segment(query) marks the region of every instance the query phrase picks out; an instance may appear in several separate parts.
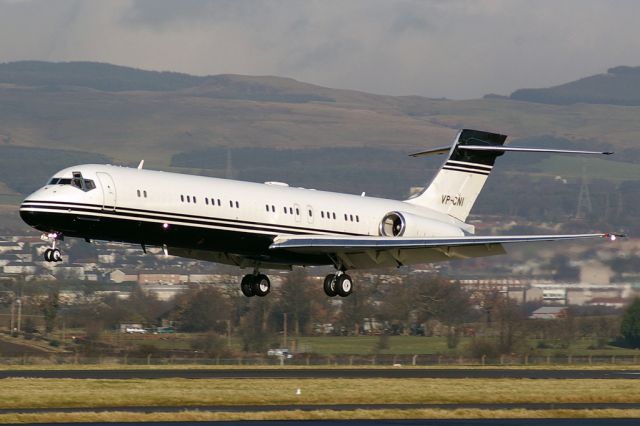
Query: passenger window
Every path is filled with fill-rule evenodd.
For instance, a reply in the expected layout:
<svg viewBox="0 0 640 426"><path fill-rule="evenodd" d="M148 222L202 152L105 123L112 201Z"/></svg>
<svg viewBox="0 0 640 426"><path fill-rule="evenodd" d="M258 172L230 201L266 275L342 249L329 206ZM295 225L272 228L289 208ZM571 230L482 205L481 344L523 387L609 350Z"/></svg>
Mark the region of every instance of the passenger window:
<svg viewBox="0 0 640 426"><path fill-rule="evenodd" d="M296 211L296 215L300 215L299 208L296 208L295 211Z"/></svg>
<svg viewBox="0 0 640 426"><path fill-rule="evenodd" d="M180 195L180 198L183 203L184 201L184 195Z"/></svg>
<svg viewBox="0 0 640 426"><path fill-rule="evenodd" d="M147 191L145 190L144 189L143 194L144 198L147 198Z"/></svg>
<svg viewBox="0 0 640 426"><path fill-rule="evenodd" d="M353 215L350 215L350 221L353 222Z"/></svg>
<svg viewBox="0 0 640 426"><path fill-rule="evenodd" d="M208 205L209 203L209 201L207 197L205 197L205 204Z"/></svg>
<svg viewBox="0 0 640 426"><path fill-rule="evenodd" d="M140 197L141 195L140 190L137 190L137 196Z"/></svg>
<svg viewBox="0 0 640 426"><path fill-rule="evenodd" d="M187 202L189 202L190 204L191 200L191 199L189 195L187 195L186 199L187 197Z"/></svg>
<svg viewBox="0 0 640 426"><path fill-rule="evenodd" d="M217 199L217 202L218 206L221 206L221 202L220 199Z"/></svg>
<svg viewBox="0 0 640 426"><path fill-rule="evenodd" d="M233 201L229 201L229 204L232 209L233 207Z"/></svg>
<svg viewBox="0 0 640 426"><path fill-rule="evenodd" d="M348 220L347 215L348 214L344 214L344 220L347 221Z"/></svg>
<svg viewBox="0 0 640 426"><path fill-rule="evenodd" d="M285 207L283 207L284 212L286 215L287 211L287 208Z"/></svg>
<svg viewBox="0 0 640 426"><path fill-rule="evenodd" d="M334 211L333 216L334 221L336 219L336 215Z"/></svg>
<svg viewBox="0 0 640 426"><path fill-rule="evenodd" d="M272 212L275 212L275 206L273 205L271 206Z"/></svg>
<svg viewBox="0 0 640 426"><path fill-rule="evenodd" d="M324 218L324 211L321 211L321 218Z"/></svg>
<svg viewBox="0 0 640 426"><path fill-rule="evenodd" d="M195 196L193 196L193 202L196 203L197 201Z"/></svg>
<svg viewBox="0 0 640 426"><path fill-rule="evenodd" d="M236 208L239 208L239 203L237 200L235 203Z"/></svg>
<svg viewBox="0 0 640 426"><path fill-rule="evenodd" d="M354 217L356 218L356 222L359 222L359 216L357 215Z"/></svg>
<svg viewBox="0 0 640 426"><path fill-rule="evenodd" d="M313 215L313 214L312 210L309 210L308 212L310 217L314 216Z"/></svg>
<svg viewBox="0 0 640 426"><path fill-rule="evenodd" d="M293 208L291 207L289 207L289 213L293 215Z"/></svg>
<svg viewBox="0 0 640 426"><path fill-rule="evenodd" d="M265 205L267 213L268 211L269 213L270 208L269 210L269 205Z"/></svg>

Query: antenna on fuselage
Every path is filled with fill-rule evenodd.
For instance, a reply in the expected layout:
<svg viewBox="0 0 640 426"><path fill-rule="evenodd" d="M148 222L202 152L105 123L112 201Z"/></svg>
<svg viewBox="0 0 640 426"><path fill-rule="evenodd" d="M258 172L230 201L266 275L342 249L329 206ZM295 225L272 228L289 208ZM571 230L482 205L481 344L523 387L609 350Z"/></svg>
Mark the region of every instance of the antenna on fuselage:
<svg viewBox="0 0 640 426"><path fill-rule="evenodd" d="M137 167L138 170L142 170L144 165L144 159L142 159Z"/></svg>

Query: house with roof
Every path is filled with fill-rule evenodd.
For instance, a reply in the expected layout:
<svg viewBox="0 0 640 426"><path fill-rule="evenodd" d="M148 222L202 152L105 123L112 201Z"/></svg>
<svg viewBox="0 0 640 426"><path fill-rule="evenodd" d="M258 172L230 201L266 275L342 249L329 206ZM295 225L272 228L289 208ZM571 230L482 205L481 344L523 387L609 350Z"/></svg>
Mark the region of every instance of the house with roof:
<svg viewBox="0 0 640 426"><path fill-rule="evenodd" d="M544 306L535 310L529 317L529 319L557 319L566 318L568 314L568 308L563 306Z"/></svg>

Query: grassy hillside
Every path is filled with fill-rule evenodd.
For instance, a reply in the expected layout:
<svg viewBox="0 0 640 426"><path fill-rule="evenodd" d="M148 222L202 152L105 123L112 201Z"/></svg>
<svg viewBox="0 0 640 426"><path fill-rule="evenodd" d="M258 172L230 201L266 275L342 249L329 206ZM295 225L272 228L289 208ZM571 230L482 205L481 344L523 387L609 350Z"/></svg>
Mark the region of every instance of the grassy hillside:
<svg viewBox="0 0 640 426"><path fill-rule="evenodd" d="M633 67L621 66L608 69L607 73L591 76L550 88L536 89L520 89L511 94L511 99L534 102L565 105L579 103L606 104L630 106L640 106L640 67Z"/></svg>
<svg viewBox="0 0 640 426"><path fill-rule="evenodd" d="M406 196L410 186L425 184L442 159L407 159L406 153L449 143L460 127L498 131L510 135L509 143L556 146L612 149L624 153L589 165L598 169L597 177L611 180L613 185L640 179L633 164L617 167L618 161L637 162L640 157L640 107L599 104L547 104L502 98L492 98L463 101L437 100L420 97L393 97L319 87L285 78L225 75L200 77L176 73L146 71L95 63L70 63L20 62L0 65L0 188L3 201L14 200L36 188L57 169L82 162L109 162L134 165L144 158L148 168L185 171L218 176L226 175L226 151L231 150L235 177L256 181L283 180L295 185L395 197ZM569 176L574 184L582 166L567 157L506 156L500 160L501 169L510 176L523 173L530 179L551 179L556 175ZM504 198L518 193L510 177L508 191L493 175L487 190L498 192L485 198L492 201L478 206L479 211L499 210ZM633 71L616 69L612 78L635 78ZM564 203L575 205L570 191ZM579 90L578 81L570 87Z"/></svg>

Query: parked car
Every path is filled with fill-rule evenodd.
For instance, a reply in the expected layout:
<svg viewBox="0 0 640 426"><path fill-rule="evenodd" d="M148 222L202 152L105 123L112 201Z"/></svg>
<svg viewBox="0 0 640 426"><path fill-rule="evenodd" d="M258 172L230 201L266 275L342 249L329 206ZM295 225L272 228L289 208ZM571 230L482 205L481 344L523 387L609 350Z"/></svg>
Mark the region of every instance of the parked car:
<svg viewBox="0 0 640 426"><path fill-rule="evenodd" d="M270 349L267 351L267 355L270 356L276 356L283 357L289 359L293 357L293 355L288 348L277 348L275 349Z"/></svg>

